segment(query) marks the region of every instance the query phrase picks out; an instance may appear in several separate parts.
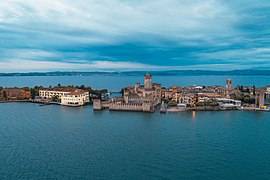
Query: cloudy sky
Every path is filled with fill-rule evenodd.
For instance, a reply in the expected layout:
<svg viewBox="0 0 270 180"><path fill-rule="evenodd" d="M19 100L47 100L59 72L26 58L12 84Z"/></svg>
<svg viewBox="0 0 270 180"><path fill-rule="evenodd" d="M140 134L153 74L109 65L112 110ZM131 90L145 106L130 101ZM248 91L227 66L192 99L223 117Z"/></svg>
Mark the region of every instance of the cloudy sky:
<svg viewBox="0 0 270 180"><path fill-rule="evenodd" d="M108 71L117 70L151 70L184 69L228 70L239 69L270 69L270 0L154 0L45 0L5 0L0 2L0 72L57 71L83 71L104 70Z"/></svg>

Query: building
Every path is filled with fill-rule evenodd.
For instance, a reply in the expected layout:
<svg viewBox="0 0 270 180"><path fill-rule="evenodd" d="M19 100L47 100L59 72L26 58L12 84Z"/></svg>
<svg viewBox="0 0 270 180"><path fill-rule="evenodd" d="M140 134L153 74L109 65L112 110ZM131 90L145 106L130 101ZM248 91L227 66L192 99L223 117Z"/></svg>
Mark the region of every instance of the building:
<svg viewBox="0 0 270 180"><path fill-rule="evenodd" d="M196 101L195 96L195 94L189 93L181 93L179 97L179 101L178 102L182 104L185 104L189 106L193 106L194 105Z"/></svg>
<svg viewBox="0 0 270 180"><path fill-rule="evenodd" d="M86 92L81 90L77 90L73 92L71 92L62 96L61 97L61 105L72 106L81 106L87 103L89 103L89 92Z"/></svg>
<svg viewBox="0 0 270 180"><path fill-rule="evenodd" d="M6 98L11 100L14 99L12 100L17 100L30 99L31 98L31 94L30 91L28 91L18 88L5 88L0 91L0 97L5 98L6 95Z"/></svg>
<svg viewBox="0 0 270 180"><path fill-rule="evenodd" d="M232 79L230 78L229 77L226 81L226 88L228 89L232 89Z"/></svg>
<svg viewBox="0 0 270 180"><path fill-rule="evenodd" d="M225 98L216 98L215 100L218 102L221 107L228 108L240 108L242 104L242 102L238 100L231 99Z"/></svg>
<svg viewBox="0 0 270 180"><path fill-rule="evenodd" d="M266 86L267 87L262 87L256 90L255 101L255 105L256 107L260 107L265 106L265 105L270 106L270 87Z"/></svg>
<svg viewBox="0 0 270 180"><path fill-rule="evenodd" d="M152 75L151 75L147 73L144 75L144 88L147 89L152 89Z"/></svg>
<svg viewBox="0 0 270 180"><path fill-rule="evenodd" d="M178 87L180 86L172 86L166 89L163 89L162 94L162 98L169 100L173 100L178 103L182 104L186 104L188 106L193 106L198 102L202 103L203 102L207 102L211 101L215 98L219 98L224 97L224 90L225 88L221 86L199 86L193 85L195 86Z"/></svg>
<svg viewBox="0 0 270 180"><path fill-rule="evenodd" d="M39 97L44 100L55 101L55 100L62 105L73 106L79 106L89 103L89 92L74 88L62 88L56 87L54 88L49 88L41 90L39 90Z"/></svg>
<svg viewBox="0 0 270 180"><path fill-rule="evenodd" d="M43 99L51 99L55 97L60 98L63 96L75 91L76 91L76 88L45 88L47 89L39 90L39 96Z"/></svg>
<svg viewBox="0 0 270 180"><path fill-rule="evenodd" d="M181 95L181 87L177 86L172 86L166 89L162 89L162 98L170 100L174 99L173 100L177 102L178 102Z"/></svg>
<svg viewBox="0 0 270 180"><path fill-rule="evenodd" d="M136 83L134 87L132 86L131 86L124 88L124 92L123 97L126 104L151 104L151 109L161 103L161 85L156 83L152 84L152 75L148 74L145 74L144 79L144 86L141 86L140 83Z"/></svg>
<svg viewBox="0 0 270 180"><path fill-rule="evenodd" d="M123 88L123 96L120 98L114 98L110 99L110 103L106 102L105 106L105 102L101 102L100 100L94 100L94 104L93 106L94 110L98 110L102 109L106 106L106 108L108 105L109 110L136 111L150 112L154 112L157 105L160 104L161 100L161 85L156 83L152 83L152 75L148 74L145 74L144 79L144 85L143 87L140 83L136 83L135 86L129 86L125 88Z"/></svg>

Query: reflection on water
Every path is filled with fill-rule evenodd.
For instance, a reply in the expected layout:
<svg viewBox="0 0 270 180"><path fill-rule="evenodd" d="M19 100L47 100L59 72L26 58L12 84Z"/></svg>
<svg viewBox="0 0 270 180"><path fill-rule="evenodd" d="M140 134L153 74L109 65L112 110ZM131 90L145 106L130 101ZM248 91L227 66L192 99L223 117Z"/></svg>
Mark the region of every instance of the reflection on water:
<svg viewBox="0 0 270 180"><path fill-rule="evenodd" d="M192 111L192 120L195 120L196 118L196 111Z"/></svg>

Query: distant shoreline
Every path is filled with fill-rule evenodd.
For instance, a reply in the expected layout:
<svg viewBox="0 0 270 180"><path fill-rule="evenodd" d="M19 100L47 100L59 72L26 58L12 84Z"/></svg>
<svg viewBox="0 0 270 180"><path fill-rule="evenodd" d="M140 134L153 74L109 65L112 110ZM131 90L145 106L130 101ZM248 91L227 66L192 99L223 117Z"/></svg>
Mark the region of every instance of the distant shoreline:
<svg viewBox="0 0 270 180"><path fill-rule="evenodd" d="M58 71L54 72L42 72L12 73L0 73L0 77L10 77L31 76L140 76L145 74L146 73L151 73L152 75L159 76L270 76L270 70L243 70L223 71L219 71L197 70L171 70L169 71L138 71L108 72L103 72L99 71L89 72L80 72L70 71L62 72Z"/></svg>

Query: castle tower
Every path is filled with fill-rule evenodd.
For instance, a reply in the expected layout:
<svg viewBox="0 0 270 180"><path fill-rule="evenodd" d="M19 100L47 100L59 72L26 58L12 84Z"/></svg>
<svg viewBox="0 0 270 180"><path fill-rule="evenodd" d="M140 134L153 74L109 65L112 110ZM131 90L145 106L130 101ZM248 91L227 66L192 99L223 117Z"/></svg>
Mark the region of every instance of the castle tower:
<svg viewBox="0 0 270 180"><path fill-rule="evenodd" d="M256 91L255 102L256 107L260 107L264 105L265 103L265 92L262 88L261 90Z"/></svg>
<svg viewBox="0 0 270 180"><path fill-rule="evenodd" d="M135 86L135 93L138 93L138 91L140 87L140 83L136 83Z"/></svg>
<svg viewBox="0 0 270 180"><path fill-rule="evenodd" d="M230 78L229 77L226 81L226 88L231 89L232 89L232 79Z"/></svg>
<svg viewBox="0 0 270 180"><path fill-rule="evenodd" d="M152 87L152 75L151 75L147 73L144 75L144 85L145 89L151 89Z"/></svg>

